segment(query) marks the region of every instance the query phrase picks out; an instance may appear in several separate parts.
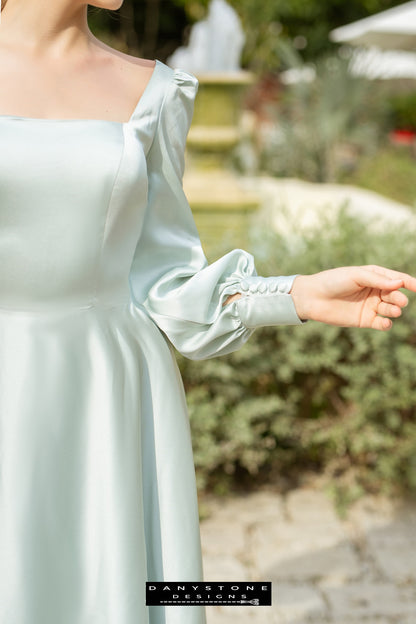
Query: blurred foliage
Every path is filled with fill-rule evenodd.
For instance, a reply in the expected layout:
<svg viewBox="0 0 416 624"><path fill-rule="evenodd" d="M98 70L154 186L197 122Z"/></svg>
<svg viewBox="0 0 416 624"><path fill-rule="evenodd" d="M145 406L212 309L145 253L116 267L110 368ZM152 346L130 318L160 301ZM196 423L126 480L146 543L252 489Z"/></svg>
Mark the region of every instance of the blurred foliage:
<svg viewBox="0 0 416 624"><path fill-rule="evenodd" d="M270 116L274 121L274 131L269 133L264 143L261 158L261 169L272 175L299 177L312 181L321 182L336 181L343 166L342 157L338 158L341 146L348 145L349 152L374 154L384 133L386 108L383 86L361 77L354 76L349 70L349 57L338 54L320 56L312 66L316 76L314 80L300 80L286 87L278 106L270 107ZM281 55L292 70L304 71L308 66L291 46L280 45Z"/></svg>
<svg viewBox="0 0 416 624"><path fill-rule="evenodd" d="M388 104L390 112L389 122L392 129L403 129L416 131L416 91L401 93L389 97Z"/></svg>
<svg viewBox="0 0 416 624"><path fill-rule="evenodd" d="M134 56L165 61L182 44L184 32L189 22L185 9L180 2L173 2L169 0L125 0L121 8L115 11L105 10L90 6L88 10L88 20L90 28L94 35L109 45Z"/></svg>
<svg viewBox="0 0 416 624"><path fill-rule="evenodd" d="M374 154L364 156L358 160L355 167L352 171L341 173L338 182L354 185L368 189L405 204L416 209L416 193L415 158L408 146L400 146L394 147L385 144Z"/></svg>
<svg viewBox="0 0 416 624"><path fill-rule="evenodd" d="M286 481L285 487L295 487L304 474L318 473L332 489L335 498L345 504L365 492L392 494L416 494L416 299L410 295L410 302L402 318L397 319L389 332L329 326L313 321L300 326L258 328L244 346L234 353L214 360L195 362L178 356L186 389L191 423L198 483L201 490L223 492L230 488ZM255 257L259 275L289 275L295 272L306 274L337 266L376 263L415 273L416 232L391 229L376 233L342 211L335 220L333 215L313 230L284 238L269 231L258 232Z"/></svg>
<svg viewBox="0 0 416 624"><path fill-rule="evenodd" d="M351 0L347 3L343 0L273 0L229 0L241 16L247 36L247 43L244 55L244 65L256 71L266 71L271 68L284 70L284 64L276 47L279 39L292 43L298 50L304 60L311 60L325 53L333 52L336 47L329 39L330 30L400 4L402 0Z"/></svg>
<svg viewBox="0 0 416 624"><path fill-rule="evenodd" d="M327 35L334 28L400 4L401 0L316 0L236 0L229 0L242 19L247 38L243 61L244 67L260 72L279 69L283 67L276 47L280 39L293 42L305 60L310 60L335 48ZM89 8L90 29L99 37L113 45L138 56L165 61L179 45L187 43L189 28L194 22L204 18L207 12L208 0L124 0L122 7L116 11L111 11Z"/></svg>
<svg viewBox="0 0 416 624"><path fill-rule="evenodd" d="M220 491L232 486L285 479L289 485L311 471L325 475L339 501L350 501L364 492L416 493L416 302L411 296L408 308L389 333L333 327L311 322L301 327L269 327L256 330L246 345L235 353L213 360L194 362L178 356L187 394L199 488ZM363 153L374 155L385 100L375 86L346 74L346 59L327 53L335 50L327 35L331 29L402 3L388 0L274 0L230 0L241 16L247 37L243 65L259 73L287 68L314 60L318 78L317 83L300 83L287 91L281 118L294 152L290 156L281 143L275 147L274 173L305 176L311 179L332 179L341 173L336 168L336 146L346 140ZM384 234L371 234L361 223L342 214L335 224L333 219L302 236L284 238L266 231L261 232L256 255L258 274L269 275L315 272L332 266L375 263L414 273L416 233L390 230ZM119 11L104 11L89 7L89 25L96 36L113 46L137 56L165 61L179 45L186 44L191 24L206 16L207 0L125 0Z"/></svg>

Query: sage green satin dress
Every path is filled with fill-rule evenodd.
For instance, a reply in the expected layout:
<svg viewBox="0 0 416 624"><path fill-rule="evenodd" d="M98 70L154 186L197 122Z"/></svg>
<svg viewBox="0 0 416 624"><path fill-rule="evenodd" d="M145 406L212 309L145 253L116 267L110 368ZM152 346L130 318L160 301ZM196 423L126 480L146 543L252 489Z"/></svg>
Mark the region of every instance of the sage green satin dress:
<svg viewBox="0 0 416 624"><path fill-rule="evenodd" d="M208 266L182 186L185 144L198 83L194 76L158 62L146 89L128 123L86 119L43 119L0 115L0 582L0 624L204 624L206 611L200 606L145 607L145 581L199 581L202 575L197 499L189 425L183 388L172 346L191 359L204 359L231 352L244 344L258 325L301 324L289 293L294 276L258 278L252 256L237 248ZM242 299L223 306L226 297L241 291Z"/></svg>

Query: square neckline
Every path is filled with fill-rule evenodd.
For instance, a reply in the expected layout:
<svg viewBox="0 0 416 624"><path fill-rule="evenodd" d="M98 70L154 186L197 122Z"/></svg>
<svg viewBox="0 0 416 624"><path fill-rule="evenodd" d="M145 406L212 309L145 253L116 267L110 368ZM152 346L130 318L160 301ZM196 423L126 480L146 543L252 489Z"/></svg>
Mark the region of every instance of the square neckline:
<svg viewBox="0 0 416 624"><path fill-rule="evenodd" d="M148 96L148 92L150 91L156 76L158 68L163 64L158 59L154 59L155 64L151 75L140 98L136 104L134 109L129 119L125 122L94 118L46 118L30 117L8 114L0 114L0 119L7 119L20 121L45 122L59 123L72 122L70 123L79 122L83 123L90 122L95 122L112 124L116 124L121 126L125 126L131 123L144 103Z"/></svg>

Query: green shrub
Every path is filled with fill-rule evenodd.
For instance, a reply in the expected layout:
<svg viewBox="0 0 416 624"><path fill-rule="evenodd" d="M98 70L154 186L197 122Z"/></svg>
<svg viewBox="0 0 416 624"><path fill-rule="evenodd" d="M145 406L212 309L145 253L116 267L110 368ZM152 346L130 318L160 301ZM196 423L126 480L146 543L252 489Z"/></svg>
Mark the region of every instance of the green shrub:
<svg viewBox="0 0 416 624"><path fill-rule="evenodd" d="M350 70L350 59L335 55L327 55L316 60L314 64L315 79L310 81L300 81L286 87L277 106L271 106L269 111L275 127L264 143L260 157L260 168L270 175L299 178L317 182L335 182L346 166L350 168L351 164L346 165L342 154L347 148L354 162L361 154L374 154L378 147L384 129L385 109L384 98L385 88L367 79L353 75ZM307 68L294 51L282 46L294 69L303 70Z"/></svg>
<svg viewBox="0 0 416 624"><path fill-rule="evenodd" d="M409 93L402 93L392 96L388 99L389 119L390 125L392 129L404 129L416 131L416 92L413 91Z"/></svg>
<svg viewBox="0 0 416 624"><path fill-rule="evenodd" d="M210 360L195 362L178 357L186 388L193 438L195 462L199 487L207 490L275 480L283 475L295 485L298 478L312 471L319 474L332 488L339 502L350 500L364 492L416 492L416 297L408 292L410 301L402 318L397 319L389 332L336 327L314 322L299 326L261 328L255 331L246 345L233 354ZM262 275L288 275L296 272L306 274L341 265L378 264L415 273L416 237L412 230L371 233L358 221L341 213L335 224L321 223L320 228L295 239L284 239L269 232L259 232L258 243L253 242L258 273Z"/></svg>

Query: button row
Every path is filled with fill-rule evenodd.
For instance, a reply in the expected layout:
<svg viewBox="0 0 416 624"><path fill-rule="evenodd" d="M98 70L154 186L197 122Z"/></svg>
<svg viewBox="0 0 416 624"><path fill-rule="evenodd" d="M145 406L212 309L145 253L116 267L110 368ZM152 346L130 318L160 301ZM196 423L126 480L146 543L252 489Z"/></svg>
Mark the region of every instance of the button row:
<svg viewBox="0 0 416 624"><path fill-rule="evenodd" d="M240 283L241 292L249 294L262 294L269 293L273 294L277 293L286 294L290 291L295 276L264 277L256 276L243 279Z"/></svg>

